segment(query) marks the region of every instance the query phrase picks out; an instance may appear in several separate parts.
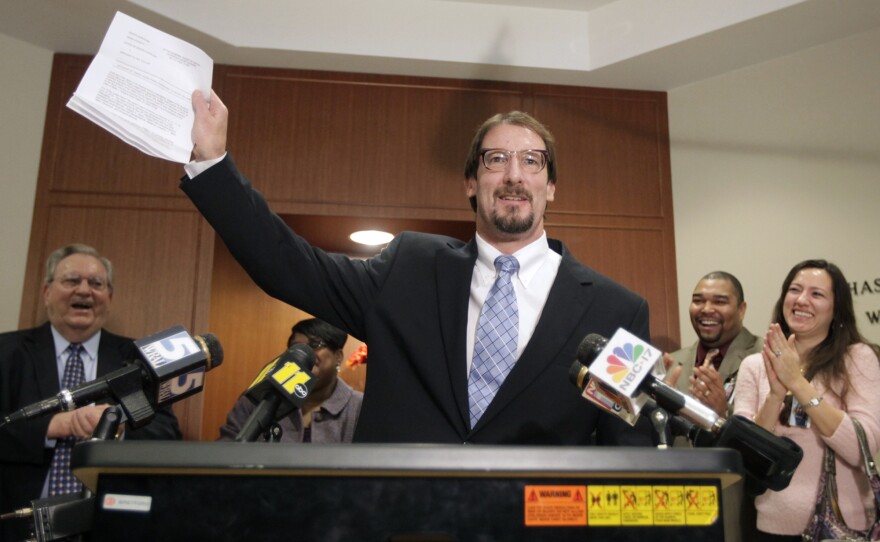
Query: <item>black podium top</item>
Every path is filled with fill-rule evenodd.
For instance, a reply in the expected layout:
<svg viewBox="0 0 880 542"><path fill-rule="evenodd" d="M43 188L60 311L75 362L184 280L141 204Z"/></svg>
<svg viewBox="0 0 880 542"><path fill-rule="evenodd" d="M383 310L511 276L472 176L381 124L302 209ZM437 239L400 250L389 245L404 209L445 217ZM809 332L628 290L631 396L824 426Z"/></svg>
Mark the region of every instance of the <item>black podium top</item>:
<svg viewBox="0 0 880 542"><path fill-rule="evenodd" d="M217 442L93 442L82 442L73 449L72 470L95 494L94 520L89 542L118 541L122 535L128 542L177 541L301 540L386 542L433 541L453 542L511 540L534 542L574 542L587 538L613 542L670 542L686 539L698 542L739 541L739 509L742 498L743 465L739 453L729 449L680 449L524 446L344 444L333 445Z"/></svg>
<svg viewBox="0 0 880 542"><path fill-rule="evenodd" d="M722 489L739 481L744 472L740 455L731 449L664 449L625 447L579 447L391 444L289 444L268 443L125 441L121 442L87 441L75 446L71 463L74 472L90 490L96 491L98 475L102 473L145 473L175 475L318 476L410 476L431 473L435 476L502 477L525 475L532 477L647 478L708 478L720 480Z"/></svg>

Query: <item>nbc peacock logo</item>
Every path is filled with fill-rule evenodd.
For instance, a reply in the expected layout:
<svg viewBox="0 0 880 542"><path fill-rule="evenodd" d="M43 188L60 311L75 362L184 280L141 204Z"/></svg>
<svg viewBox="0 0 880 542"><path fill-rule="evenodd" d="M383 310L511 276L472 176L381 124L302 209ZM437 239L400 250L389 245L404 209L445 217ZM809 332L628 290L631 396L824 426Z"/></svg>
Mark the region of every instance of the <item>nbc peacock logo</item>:
<svg viewBox="0 0 880 542"><path fill-rule="evenodd" d="M641 356L645 349L643 345L635 345L631 343L626 343L621 346L614 347L612 354L607 357L607 372L615 383L619 384L629 374L634 363Z"/></svg>

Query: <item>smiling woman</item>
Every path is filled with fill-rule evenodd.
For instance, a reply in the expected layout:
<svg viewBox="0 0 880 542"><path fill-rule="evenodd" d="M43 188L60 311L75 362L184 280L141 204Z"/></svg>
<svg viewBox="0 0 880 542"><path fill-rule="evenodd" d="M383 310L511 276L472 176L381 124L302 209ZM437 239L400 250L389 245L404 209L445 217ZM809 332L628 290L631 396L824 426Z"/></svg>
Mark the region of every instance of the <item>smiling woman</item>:
<svg viewBox="0 0 880 542"><path fill-rule="evenodd" d="M838 266L824 260L806 260L794 266L784 281L774 311L773 322L767 332L762 353L750 356L742 362L735 400L735 413L750 418L775 434L789 438L801 446L804 456L787 489L758 496L755 502L758 513L757 527L763 533L796 537L806 528L816 504L817 486L826 447L834 451L840 509L847 524L853 529L865 529L869 521L864 504L869 497L861 469L861 453L852 420L857 420L867 434L871 454L876 454L880 443L880 396L876 392L880 383L879 348L864 339L857 328L849 284Z"/></svg>

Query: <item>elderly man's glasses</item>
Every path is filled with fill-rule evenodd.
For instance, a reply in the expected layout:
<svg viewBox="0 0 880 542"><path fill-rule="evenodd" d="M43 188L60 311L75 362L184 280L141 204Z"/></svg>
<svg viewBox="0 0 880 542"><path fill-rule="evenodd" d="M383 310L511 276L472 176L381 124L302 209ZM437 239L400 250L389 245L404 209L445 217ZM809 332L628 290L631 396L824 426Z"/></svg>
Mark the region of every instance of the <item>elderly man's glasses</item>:
<svg viewBox="0 0 880 542"><path fill-rule="evenodd" d="M85 280L91 290L99 292L105 291L108 287L107 280L101 277L83 277L79 275L65 275L56 280L60 285L66 289L75 289Z"/></svg>
<svg viewBox="0 0 880 542"><path fill-rule="evenodd" d="M534 174L538 173L544 169L548 160L549 152L545 150L530 150L510 151L503 149L483 149L480 154L484 166L487 170L494 171L504 171L509 165L512 157L516 157L520 167L523 171L530 174Z"/></svg>

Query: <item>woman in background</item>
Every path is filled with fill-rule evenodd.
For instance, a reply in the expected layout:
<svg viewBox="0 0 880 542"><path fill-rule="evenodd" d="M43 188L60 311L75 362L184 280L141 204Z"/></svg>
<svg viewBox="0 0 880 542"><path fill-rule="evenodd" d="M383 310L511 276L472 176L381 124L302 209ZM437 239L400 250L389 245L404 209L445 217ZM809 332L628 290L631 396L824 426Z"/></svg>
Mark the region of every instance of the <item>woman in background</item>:
<svg viewBox="0 0 880 542"><path fill-rule="evenodd" d="M351 442L359 415L363 397L362 393L353 389L337 376L344 356L343 348L347 339L346 333L319 319L313 318L300 321L293 326L288 341L288 348L296 344L307 344L315 351L316 359L311 371L316 381L303 406L278 422L281 433L280 442L305 442L326 443ZM233 441L256 406L243 394L228 414L226 424L220 427L220 441Z"/></svg>
<svg viewBox="0 0 880 542"><path fill-rule="evenodd" d="M789 437L803 448L804 456L788 487L780 492L768 491L756 498L757 526L763 540L799 540L814 512L825 447L835 451L839 502L843 517L850 528L865 529L873 519L873 497L864 474L860 449L851 418L857 419L864 428L872 454L880 448L880 364L877 345L867 343L857 329L851 292L844 276L837 266L824 260L807 260L794 266L784 281L765 340L762 353L749 356L741 364L733 413L748 418L777 435Z"/></svg>

